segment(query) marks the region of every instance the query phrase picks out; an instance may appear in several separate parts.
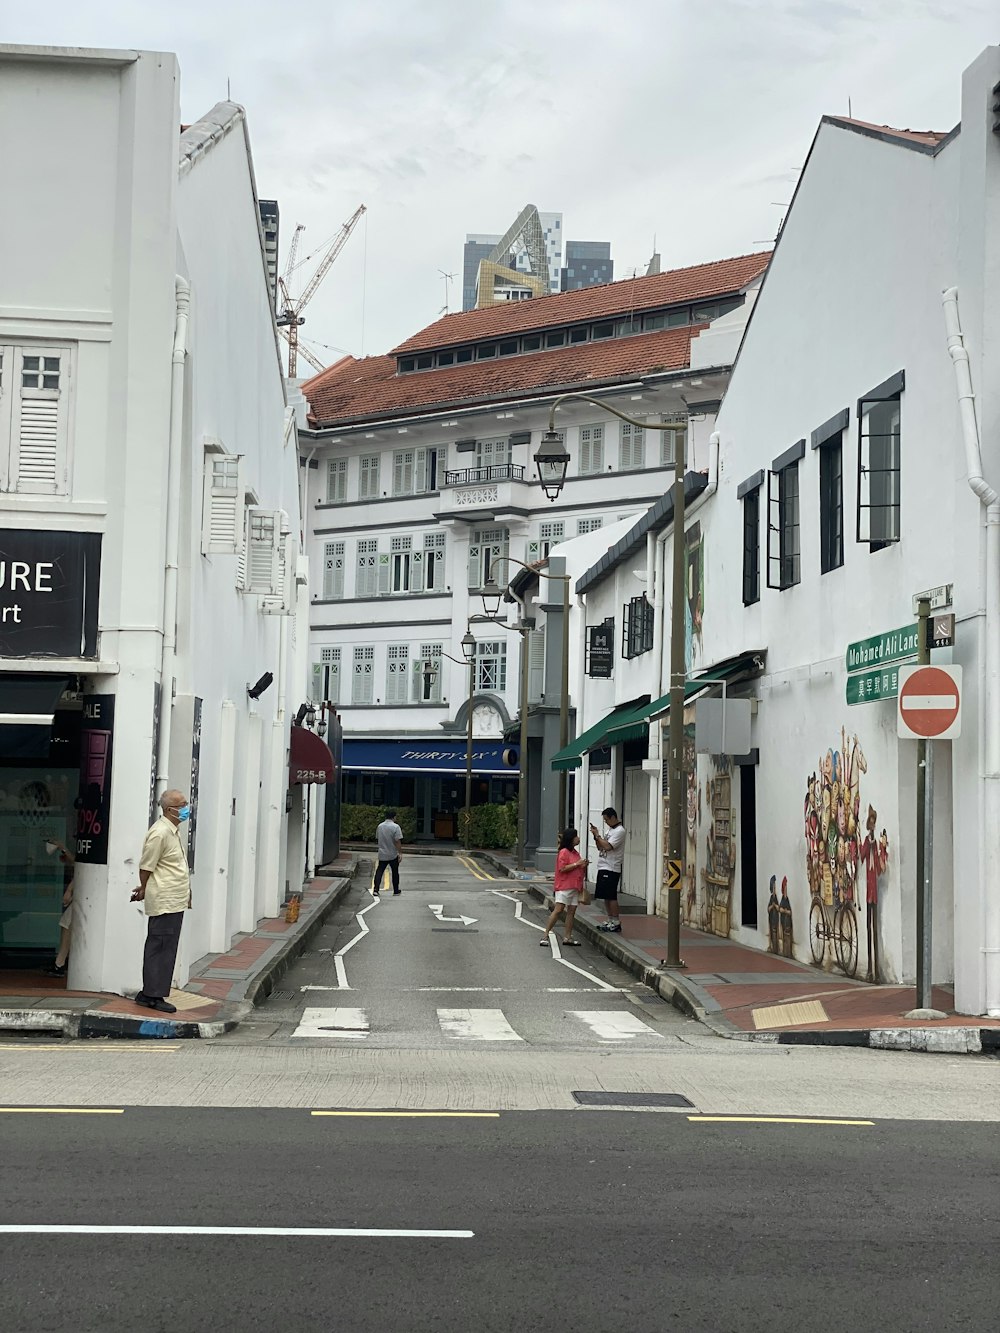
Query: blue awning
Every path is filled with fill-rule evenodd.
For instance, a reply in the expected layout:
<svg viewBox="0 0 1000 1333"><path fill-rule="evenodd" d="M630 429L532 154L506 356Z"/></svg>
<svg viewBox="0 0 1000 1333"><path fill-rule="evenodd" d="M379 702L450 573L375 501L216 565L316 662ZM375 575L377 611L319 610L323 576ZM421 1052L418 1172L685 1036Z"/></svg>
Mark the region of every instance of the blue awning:
<svg viewBox="0 0 1000 1333"><path fill-rule="evenodd" d="M463 775L466 771L467 754L464 741L436 741L356 740L345 738L343 744L343 770L348 771L427 773L447 775ZM474 742L472 755L473 772L482 775L517 776L519 764L519 747L497 742Z"/></svg>

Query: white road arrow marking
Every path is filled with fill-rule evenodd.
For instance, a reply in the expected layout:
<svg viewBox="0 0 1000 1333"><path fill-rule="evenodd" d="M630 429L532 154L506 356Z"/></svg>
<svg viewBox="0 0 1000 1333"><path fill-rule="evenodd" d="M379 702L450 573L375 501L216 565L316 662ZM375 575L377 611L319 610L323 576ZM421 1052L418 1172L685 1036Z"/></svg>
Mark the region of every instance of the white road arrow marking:
<svg viewBox="0 0 1000 1333"><path fill-rule="evenodd" d="M444 908L442 904L436 905L432 905L428 904L429 908L437 919L442 922L460 922L466 926L475 923L477 919L464 916L465 915L453 916L447 916L443 915Z"/></svg>

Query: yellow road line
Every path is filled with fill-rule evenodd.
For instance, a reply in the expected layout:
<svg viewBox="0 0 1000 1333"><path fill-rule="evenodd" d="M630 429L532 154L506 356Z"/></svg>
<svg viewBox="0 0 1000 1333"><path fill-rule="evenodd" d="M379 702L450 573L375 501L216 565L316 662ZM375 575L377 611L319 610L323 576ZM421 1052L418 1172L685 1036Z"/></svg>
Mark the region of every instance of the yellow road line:
<svg viewBox="0 0 1000 1333"><path fill-rule="evenodd" d="M124 1113L124 1108L81 1108L59 1107L0 1107L0 1113L21 1114L58 1114L81 1115L118 1115Z"/></svg>
<svg viewBox="0 0 1000 1333"><path fill-rule="evenodd" d="M483 874L478 866L468 858L459 855L457 858L466 870L478 880L484 881L488 878Z"/></svg>
<svg viewBox="0 0 1000 1333"><path fill-rule="evenodd" d="M500 1112L469 1112L423 1111L314 1110L309 1113L315 1117L339 1117L353 1118L357 1117L376 1118L500 1118Z"/></svg>
<svg viewBox="0 0 1000 1333"><path fill-rule="evenodd" d="M750 1123L773 1124L824 1125L859 1126L873 1127L875 1122L871 1120L804 1117L752 1116L732 1115L690 1115L686 1118L693 1123Z"/></svg>

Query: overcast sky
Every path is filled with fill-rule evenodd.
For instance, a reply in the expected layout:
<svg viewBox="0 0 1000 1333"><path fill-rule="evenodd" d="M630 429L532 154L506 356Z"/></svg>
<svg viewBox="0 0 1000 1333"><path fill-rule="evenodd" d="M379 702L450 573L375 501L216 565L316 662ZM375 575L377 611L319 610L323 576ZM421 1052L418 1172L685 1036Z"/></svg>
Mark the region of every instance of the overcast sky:
<svg viewBox="0 0 1000 1333"><path fill-rule="evenodd" d="M182 119L193 120L230 94L248 109L259 192L280 202L283 254L296 222L306 223L303 253L329 238L362 201L369 209L307 312L306 338L357 354L385 352L439 315L446 288L438 270L454 274L450 308L461 309L462 248L466 232L503 232L526 202L562 214L567 238L610 240L617 278L644 267L655 242L668 268L757 250L774 235L821 114L847 114L900 127L948 130L959 118L961 72L987 44L1000 40L1000 0L499 0L210 0L51 0L35 8L1 0L2 41L170 50L180 57ZM334 360L339 351L317 348L323 359Z"/></svg>

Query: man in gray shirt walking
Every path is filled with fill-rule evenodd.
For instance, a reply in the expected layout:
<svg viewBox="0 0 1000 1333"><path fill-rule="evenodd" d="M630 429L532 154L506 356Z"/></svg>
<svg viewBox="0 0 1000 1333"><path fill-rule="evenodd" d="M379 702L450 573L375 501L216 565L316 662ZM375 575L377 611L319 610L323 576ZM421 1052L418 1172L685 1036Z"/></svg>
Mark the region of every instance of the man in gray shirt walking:
<svg viewBox="0 0 1000 1333"><path fill-rule="evenodd" d="M373 885L373 896L379 896L386 868L390 869L394 895L400 894L399 877L399 864L402 842L402 829L395 821L395 811L387 811L385 817L376 829L377 849L379 858Z"/></svg>

